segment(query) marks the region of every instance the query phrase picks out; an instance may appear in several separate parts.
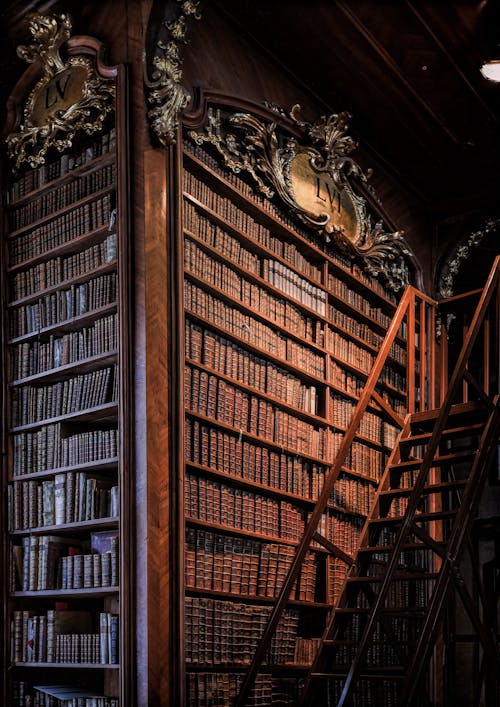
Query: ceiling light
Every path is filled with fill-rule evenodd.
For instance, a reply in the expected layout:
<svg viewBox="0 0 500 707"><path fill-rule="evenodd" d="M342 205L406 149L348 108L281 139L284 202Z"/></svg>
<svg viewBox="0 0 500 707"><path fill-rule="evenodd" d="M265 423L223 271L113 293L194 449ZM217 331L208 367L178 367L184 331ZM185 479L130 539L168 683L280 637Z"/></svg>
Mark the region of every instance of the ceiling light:
<svg viewBox="0 0 500 707"><path fill-rule="evenodd" d="M500 82L500 59L496 60L489 61L483 64L480 70L482 75L487 79L496 82Z"/></svg>

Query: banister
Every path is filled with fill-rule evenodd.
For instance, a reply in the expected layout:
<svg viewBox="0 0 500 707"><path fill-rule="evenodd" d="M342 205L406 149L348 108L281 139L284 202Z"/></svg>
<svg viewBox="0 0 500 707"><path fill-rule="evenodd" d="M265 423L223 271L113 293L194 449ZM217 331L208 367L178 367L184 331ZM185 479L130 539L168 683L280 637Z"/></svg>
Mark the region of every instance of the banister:
<svg viewBox="0 0 500 707"><path fill-rule="evenodd" d="M406 513L397 535L388 565L363 633L360 644L360 648L351 665L345 681L338 707L344 707L348 698L353 682L367 651L368 645L367 637L371 635L378 614L384 603L393 575L398 563L401 550L407 535L411 531L420 497L426 481L427 475L431 467L456 393L460 382L463 377L467 363L495 290L498 286L500 275L500 256L497 256L491 269L463 343L463 345L449 383L448 389L437 418L421 464L419 473L408 501Z"/></svg>

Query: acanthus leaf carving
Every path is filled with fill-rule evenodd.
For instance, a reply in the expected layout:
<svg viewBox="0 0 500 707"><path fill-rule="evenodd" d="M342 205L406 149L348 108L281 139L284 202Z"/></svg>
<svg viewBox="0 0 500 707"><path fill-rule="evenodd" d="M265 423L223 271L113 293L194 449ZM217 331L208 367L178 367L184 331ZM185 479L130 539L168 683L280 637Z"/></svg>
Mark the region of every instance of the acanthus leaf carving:
<svg viewBox="0 0 500 707"><path fill-rule="evenodd" d="M414 257L401 231L387 232L379 221L373 224L364 198L354 190L356 181L366 183L369 176L350 155L356 149L356 143L347 133L348 113L340 113L321 117L313 124L299 119L300 106L294 105L287 115L302 133L300 139L279 129L277 121L266 122L248 113L223 114L220 109L208 108L206 126L203 131L189 130L190 137L198 144L209 143L215 147L227 167L236 173L245 172L251 176L260 192L271 199L275 194L302 221L323 235L326 241L332 241L340 249L363 262L366 270L374 276L382 276L390 288L397 291L409 283L409 264ZM273 105L272 110L283 117L283 111L278 111Z"/></svg>

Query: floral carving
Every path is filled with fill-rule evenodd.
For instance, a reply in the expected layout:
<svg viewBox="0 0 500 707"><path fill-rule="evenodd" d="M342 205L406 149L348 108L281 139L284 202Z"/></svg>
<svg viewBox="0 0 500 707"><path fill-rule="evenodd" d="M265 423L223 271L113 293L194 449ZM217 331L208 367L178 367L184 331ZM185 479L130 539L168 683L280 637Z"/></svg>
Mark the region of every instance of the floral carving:
<svg viewBox="0 0 500 707"><path fill-rule="evenodd" d="M91 61L84 56L71 56L65 61L60 54L61 45L70 37L72 25L70 18L64 14L58 17L35 14L30 16L29 29L33 39L33 44L18 47L18 55L29 63L40 62L43 75L31 92L23 111L23 121L18 130L10 134L6 139L8 154L14 161L15 170L25 163L33 167L44 163L47 151L51 146L62 152L71 146L76 133L81 130L89 134L100 131L107 116L114 108L115 87L112 82L102 80L97 74Z"/></svg>
<svg viewBox="0 0 500 707"><path fill-rule="evenodd" d="M390 288L397 291L408 283L408 264L414 257L401 232L387 232L380 221L372 224L365 199L356 192L356 182L367 183L368 176L350 155L356 148L355 142L347 132L348 113L323 116L311 124L299 118L300 106L295 104L287 116L300 131L300 139L278 129L278 120L267 122L247 113L236 113L224 116L220 110L209 108L204 131L190 131L189 135L197 144L210 143L218 151L226 166L236 173L244 171L251 175L259 191L269 198L276 195L304 222L322 234L326 241L332 241L342 250L363 261L365 268L370 274L383 277ZM279 117L284 117L284 112L275 106L269 106ZM306 194L309 187L317 190L317 194Z"/></svg>
<svg viewBox="0 0 500 707"><path fill-rule="evenodd" d="M149 86L150 92L148 99L152 107L148 112L152 130L163 145L168 145L174 143L181 112L189 105L191 98L189 93L182 84L183 74L182 61L183 63L182 46L188 43L189 18L200 19L199 8L199 3L191 0L179 0L181 14L175 19L164 24L169 34L168 41L159 40L157 46L160 53L153 58L152 81Z"/></svg>

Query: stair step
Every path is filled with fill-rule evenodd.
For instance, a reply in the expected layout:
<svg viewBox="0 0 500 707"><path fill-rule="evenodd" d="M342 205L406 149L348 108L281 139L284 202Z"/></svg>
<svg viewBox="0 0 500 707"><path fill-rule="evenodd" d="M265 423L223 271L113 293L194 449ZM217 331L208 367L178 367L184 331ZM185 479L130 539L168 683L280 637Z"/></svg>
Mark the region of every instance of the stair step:
<svg viewBox="0 0 500 707"><path fill-rule="evenodd" d="M401 680L405 678L404 669L397 666L392 666L389 668L374 668L373 672L369 671L365 668L358 676L357 678L373 680ZM344 672L337 671L327 672L314 672L310 673L309 677L314 680L337 679L346 679L348 671Z"/></svg>
<svg viewBox="0 0 500 707"><path fill-rule="evenodd" d="M459 509L454 510L440 511L420 513L416 513L414 517L415 522L442 520L454 517ZM383 517L370 519L370 524L377 524L386 525L395 523L398 524L404 520L405 516L401 515L399 516Z"/></svg>
<svg viewBox="0 0 500 707"><path fill-rule="evenodd" d="M441 466L452 463L456 463L466 461L471 459L475 456L475 451L462 451L460 452L437 456L432 461L431 467ZM422 458L412 459L413 460L402 461L389 467L391 471L402 471L415 470L419 469L422 463Z"/></svg>
<svg viewBox="0 0 500 707"><path fill-rule="evenodd" d="M379 610L381 614L397 615L398 616L410 618L415 618L424 617L426 613L426 609L414 607L405 607L404 609L400 607L383 607ZM347 615L366 614L372 610L367 607L339 607L334 609L334 614Z"/></svg>
<svg viewBox="0 0 500 707"><path fill-rule="evenodd" d="M485 410L484 406L481 402L471 401L473 402L468 402L452 405L449 412L449 416L452 417L458 415L468 414ZM411 414L410 423L416 423L425 422L429 420L435 420L439 415L441 408L439 407L431 410L416 412Z"/></svg>
<svg viewBox="0 0 500 707"><path fill-rule="evenodd" d="M360 644L360 640L334 639L324 639L321 645L333 647L338 646L356 646ZM374 640L370 639L370 645L387 645L387 640ZM405 645L415 643L417 642L417 639L409 640L411 639L403 640L398 640L398 645L403 644Z"/></svg>
<svg viewBox="0 0 500 707"><path fill-rule="evenodd" d="M424 494L430 494L444 492L455 489L464 487L468 481L464 480L455 480L457 481L446 482L425 486L422 492ZM380 492L380 497L400 497L409 496L413 490L412 486L407 488L403 488L391 489Z"/></svg>
<svg viewBox="0 0 500 707"><path fill-rule="evenodd" d="M407 581L430 580L435 580L439 575L436 573L424 573L426 572L418 573L405 573L400 571L394 574L392 578L395 581ZM363 584L368 583L381 583L385 578L385 574L380 575L347 577L347 583L359 583Z"/></svg>
<svg viewBox="0 0 500 707"><path fill-rule="evenodd" d="M392 552L394 548L393 544L389 545L370 546L362 547L358 548L358 554L364 553L368 554L373 553L388 553ZM401 548L402 551L423 550L427 550L430 548L422 542L423 543L405 543ZM446 543L442 541L435 541L436 544L440 546L445 547Z"/></svg>
<svg viewBox="0 0 500 707"><path fill-rule="evenodd" d="M459 437L464 433L469 433L474 434L475 432L480 433L484 427L484 425L480 423L476 423L447 429L442 432L442 437L445 438ZM420 444L424 444L432 437L432 431L413 435L401 439L399 443L400 447L414 446ZM463 436L469 436L467 434Z"/></svg>

